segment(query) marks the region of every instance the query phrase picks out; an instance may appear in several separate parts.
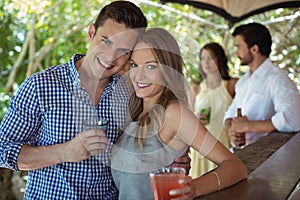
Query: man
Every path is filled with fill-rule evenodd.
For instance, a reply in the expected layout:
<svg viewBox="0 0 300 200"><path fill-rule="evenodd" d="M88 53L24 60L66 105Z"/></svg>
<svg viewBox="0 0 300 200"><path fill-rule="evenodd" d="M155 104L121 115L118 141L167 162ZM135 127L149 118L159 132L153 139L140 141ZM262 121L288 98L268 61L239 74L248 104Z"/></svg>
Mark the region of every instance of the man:
<svg viewBox="0 0 300 200"><path fill-rule="evenodd" d="M87 39L90 45L86 55L75 54L68 63L52 67L44 72L35 74L24 81L11 103L9 110L3 120L0 129L0 166L16 170L29 170L29 174L24 199L117 199L118 193L111 176L109 147L115 142L118 136L118 131L124 123L129 96L126 87L119 74L127 62L139 34L143 33L147 25L146 19L140 9L131 2L123 1L116 1L102 8L94 24L90 25L87 35ZM99 129L95 128L100 118L108 121L106 133ZM182 162L189 161L186 157L178 160ZM181 164L188 168L189 165Z"/></svg>
<svg viewBox="0 0 300 200"><path fill-rule="evenodd" d="M243 144L247 145L254 142L259 138L264 136L273 131L292 132L300 130L300 96L297 89L293 83L283 71L277 67L273 65L269 57L271 50L272 41L270 33L266 27L257 23L249 23L251 24L242 25L236 28L232 34L235 38L236 54L240 60L242 65L249 65L249 71L239 79L235 87L236 93L232 103L225 114L224 118L226 127L229 128L228 133L231 143L234 148L240 148ZM241 108L243 117L237 117L237 108Z"/></svg>

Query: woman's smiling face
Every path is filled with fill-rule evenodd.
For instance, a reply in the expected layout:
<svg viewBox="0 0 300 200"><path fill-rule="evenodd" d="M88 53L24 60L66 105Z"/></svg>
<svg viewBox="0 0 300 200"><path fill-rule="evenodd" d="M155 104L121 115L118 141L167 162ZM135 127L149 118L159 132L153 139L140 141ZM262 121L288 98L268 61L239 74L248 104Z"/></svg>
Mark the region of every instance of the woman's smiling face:
<svg viewBox="0 0 300 200"><path fill-rule="evenodd" d="M154 55L153 50L150 46L143 42L139 42L136 46L129 61L130 65L130 70L129 75L133 85L134 85L136 95L140 98L148 99L152 101L156 101L160 96L163 92L165 86L165 82L162 77L158 61L157 60Z"/></svg>

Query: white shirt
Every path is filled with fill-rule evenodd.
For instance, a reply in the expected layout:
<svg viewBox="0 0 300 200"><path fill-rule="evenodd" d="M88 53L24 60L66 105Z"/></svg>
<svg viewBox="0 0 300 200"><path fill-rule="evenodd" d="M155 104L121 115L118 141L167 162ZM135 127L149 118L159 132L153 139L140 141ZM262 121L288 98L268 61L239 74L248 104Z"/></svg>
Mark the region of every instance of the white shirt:
<svg viewBox="0 0 300 200"><path fill-rule="evenodd" d="M224 121L229 118L236 117L237 108L242 108L242 114L247 116L248 120L265 120L270 119L277 130L283 132L292 132L300 130L300 95L295 85L281 69L273 65L270 59L268 59L252 73L249 71L239 79L235 87L235 91L236 93L232 103L227 110L224 117ZM252 143L261 137L269 133L264 133L246 132L246 145Z"/></svg>

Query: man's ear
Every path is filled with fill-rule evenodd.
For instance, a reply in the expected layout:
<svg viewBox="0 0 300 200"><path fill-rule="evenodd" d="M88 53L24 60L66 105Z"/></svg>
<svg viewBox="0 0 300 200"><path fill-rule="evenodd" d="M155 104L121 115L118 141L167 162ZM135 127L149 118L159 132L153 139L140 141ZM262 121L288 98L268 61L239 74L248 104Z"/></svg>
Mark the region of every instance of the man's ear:
<svg viewBox="0 0 300 200"><path fill-rule="evenodd" d="M256 44L254 44L251 48L251 52L254 54L261 52L260 51L259 46Z"/></svg>
<svg viewBox="0 0 300 200"><path fill-rule="evenodd" d="M87 41L91 41L93 38L95 34L95 25L93 24L92 23L89 27L87 35Z"/></svg>

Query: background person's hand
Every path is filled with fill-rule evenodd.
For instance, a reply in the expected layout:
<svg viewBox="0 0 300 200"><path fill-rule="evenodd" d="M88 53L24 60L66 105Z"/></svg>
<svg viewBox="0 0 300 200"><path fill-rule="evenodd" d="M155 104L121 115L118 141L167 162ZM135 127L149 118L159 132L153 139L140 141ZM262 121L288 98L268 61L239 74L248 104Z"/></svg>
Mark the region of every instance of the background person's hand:
<svg viewBox="0 0 300 200"><path fill-rule="evenodd" d="M235 148L239 148L241 146L239 145L245 144L245 133L242 133L236 132L234 128L230 127L228 131L228 134L231 145Z"/></svg>
<svg viewBox="0 0 300 200"><path fill-rule="evenodd" d="M209 119L208 121L209 118L207 114L203 113L198 113L198 115L197 115L200 121L203 125L205 125L209 124Z"/></svg>
<svg viewBox="0 0 300 200"><path fill-rule="evenodd" d="M249 121L247 117L248 116L243 116L241 117L236 117L232 119L231 123L231 127L235 132L242 133L249 131Z"/></svg>

